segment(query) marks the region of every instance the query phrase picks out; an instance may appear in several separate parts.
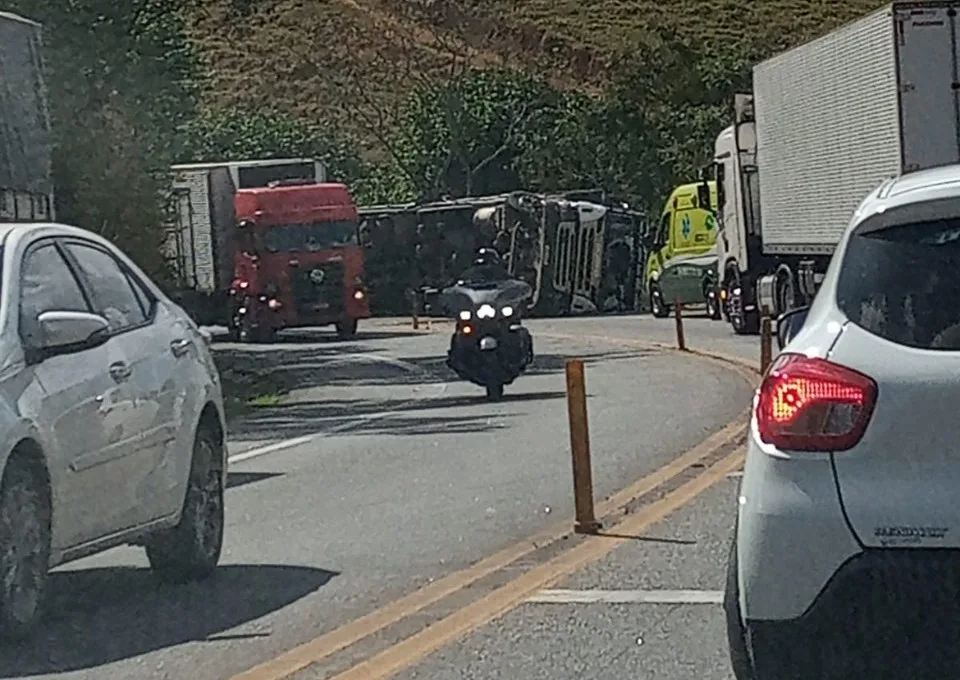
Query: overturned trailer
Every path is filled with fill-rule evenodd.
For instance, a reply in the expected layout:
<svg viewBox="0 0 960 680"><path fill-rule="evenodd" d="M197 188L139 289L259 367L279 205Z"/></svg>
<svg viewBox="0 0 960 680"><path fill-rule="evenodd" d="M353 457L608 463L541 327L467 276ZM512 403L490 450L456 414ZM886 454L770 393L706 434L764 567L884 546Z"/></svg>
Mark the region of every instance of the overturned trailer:
<svg viewBox="0 0 960 680"><path fill-rule="evenodd" d="M497 249L510 273L532 286L531 314L545 316L630 310L635 308L639 265L643 260L641 237L645 216L599 192L572 192L568 194L545 195L519 191L500 195L439 201L425 204L360 208L363 234L369 251L370 276L410 289L435 291L448 285L470 262L477 249L488 245ZM423 301L425 308L441 313L428 292Z"/></svg>

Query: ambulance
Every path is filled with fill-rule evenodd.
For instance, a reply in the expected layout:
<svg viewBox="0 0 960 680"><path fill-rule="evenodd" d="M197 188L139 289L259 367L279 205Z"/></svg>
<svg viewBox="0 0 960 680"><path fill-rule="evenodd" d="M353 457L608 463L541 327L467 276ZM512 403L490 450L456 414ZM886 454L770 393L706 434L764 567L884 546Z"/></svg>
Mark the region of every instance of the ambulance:
<svg viewBox="0 0 960 680"><path fill-rule="evenodd" d="M705 304L708 316L713 319L721 319L722 307L717 296L717 250L716 246L717 228L715 213L717 202L716 182L709 182L711 206L700 206L697 183L680 185L673 190L664 207L659 222L647 239L648 254L644 271L644 285L650 310L655 317L667 317L678 302L682 305Z"/></svg>

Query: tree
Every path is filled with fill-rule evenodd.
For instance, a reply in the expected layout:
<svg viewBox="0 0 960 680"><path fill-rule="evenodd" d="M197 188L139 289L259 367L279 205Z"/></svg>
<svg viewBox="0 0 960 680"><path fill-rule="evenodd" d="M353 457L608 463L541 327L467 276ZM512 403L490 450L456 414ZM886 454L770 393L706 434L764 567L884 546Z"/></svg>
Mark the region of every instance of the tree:
<svg viewBox="0 0 960 680"><path fill-rule="evenodd" d="M663 199L677 183L695 181L702 166L711 161L715 137L732 119L733 94L749 82L749 60L739 55L720 57L668 33L652 44L642 46L619 62L619 75L606 97L608 137L632 140L617 152L623 157L629 154L633 160L632 179L622 175L621 180L629 186L628 194L653 210L659 211Z"/></svg>
<svg viewBox="0 0 960 680"><path fill-rule="evenodd" d="M54 159L54 180L59 218L109 236L156 276L160 274L158 249L162 239L161 226L166 218L163 194L167 187L166 171L174 154L178 128L193 116L200 87L199 66L184 31L183 14L196 0L130 0L120 3L109 0L13 0L11 9L44 24L44 55L55 142Z"/></svg>
<svg viewBox="0 0 960 680"><path fill-rule="evenodd" d="M520 185L519 158L529 144L530 130L541 118L548 118L560 102L559 94L542 80L506 69L465 72L449 82L414 93L403 110L394 144L422 197L435 198L441 195L465 196L504 192L516 189Z"/></svg>
<svg viewBox="0 0 960 680"><path fill-rule="evenodd" d="M179 158L181 162L294 157L315 158L324 161L331 180L345 182L350 188L359 204L401 202L409 200L411 193L404 174L389 162L373 165L363 161L358 154L359 145L354 140L342 139L329 128L318 123L299 120L269 108L255 110L237 108L226 111L207 111L185 127Z"/></svg>

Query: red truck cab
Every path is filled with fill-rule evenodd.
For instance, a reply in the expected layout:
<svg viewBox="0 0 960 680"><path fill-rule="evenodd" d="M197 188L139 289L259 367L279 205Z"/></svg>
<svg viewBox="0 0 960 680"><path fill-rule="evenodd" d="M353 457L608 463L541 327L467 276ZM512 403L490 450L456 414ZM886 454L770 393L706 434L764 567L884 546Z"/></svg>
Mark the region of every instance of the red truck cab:
<svg viewBox="0 0 960 680"><path fill-rule="evenodd" d="M334 325L342 338L355 336L358 320L371 317L366 289L364 253L358 238L359 214L348 188L339 183L275 183L266 187L237 190L234 199L238 246L235 250L234 275L231 296L234 301L233 327L240 340L271 341L278 329L298 327Z"/></svg>

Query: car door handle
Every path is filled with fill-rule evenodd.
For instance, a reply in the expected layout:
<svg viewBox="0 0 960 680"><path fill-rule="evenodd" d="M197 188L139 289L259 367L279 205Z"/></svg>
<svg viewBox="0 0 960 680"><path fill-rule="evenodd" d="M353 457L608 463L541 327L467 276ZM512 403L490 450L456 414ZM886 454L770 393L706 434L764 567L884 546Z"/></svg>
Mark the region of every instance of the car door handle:
<svg viewBox="0 0 960 680"><path fill-rule="evenodd" d="M132 374L132 370L125 362L116 362L109 367L110 374L118 383L129 379Z"/></svg>
<svg viewBox="0 0 960 680"><path fill-rule="evenodd" d="M178 358L185 356L193 345L193 340L181 338L172 341L170 344L171 352Z"/></svg>

